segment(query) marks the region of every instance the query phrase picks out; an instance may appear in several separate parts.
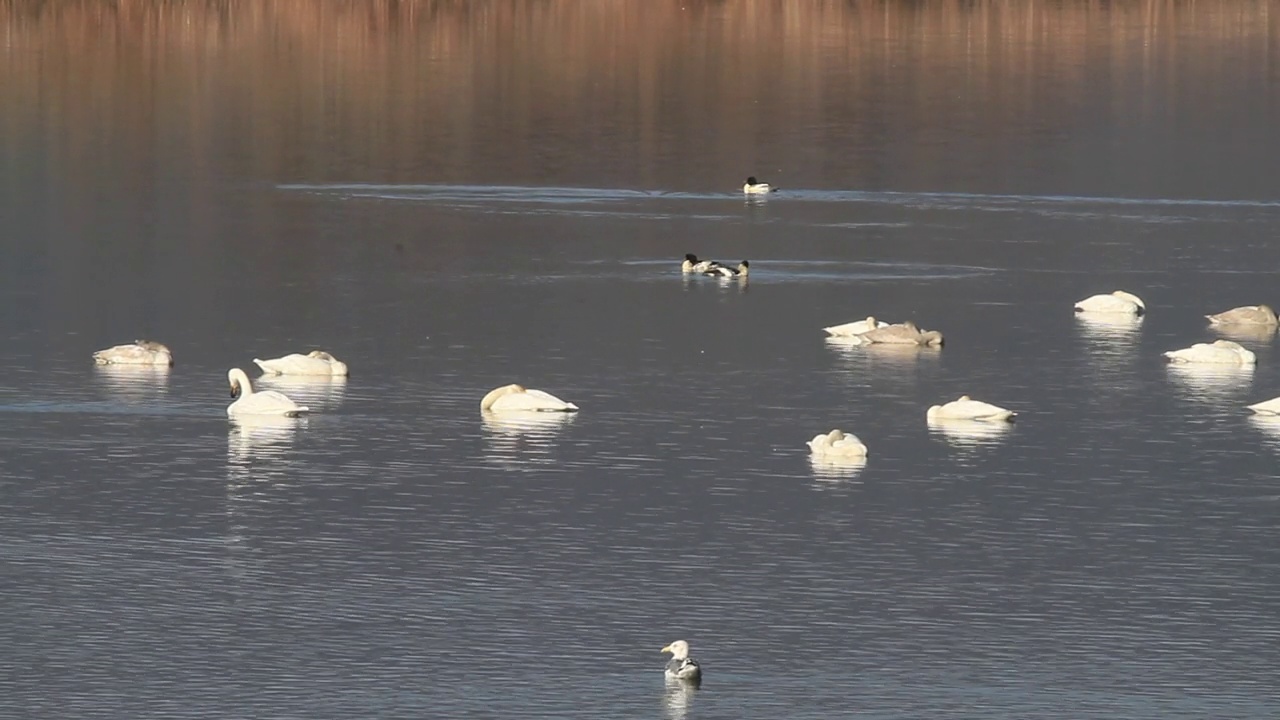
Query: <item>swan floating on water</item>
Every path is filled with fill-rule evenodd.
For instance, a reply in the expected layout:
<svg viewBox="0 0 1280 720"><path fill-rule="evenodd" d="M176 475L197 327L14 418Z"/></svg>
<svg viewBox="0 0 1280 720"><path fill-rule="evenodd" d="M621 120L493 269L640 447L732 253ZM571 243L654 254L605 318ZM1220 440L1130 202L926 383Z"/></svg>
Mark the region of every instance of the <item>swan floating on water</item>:
<svg viewBox="0 0 1280 720"><path fill-rule="evenodd" d="M227 407L228 416L257 415L296 416L309 411L308 407L299 405L283 394L275 391L255 391L246 373L238 368L233 368L228 371L228 380L230 384L232 397L239 398Z"/></svg>
<svg viewBox="0 0 1280 720"><path fill-rule="evenodd" d="M777 188L772 188L769 183L760 182L753 176L747 178L743 186L743 193L750 195L766 195L772 192L776 192Z"/></svg>
<svg viewBox="0 0 1280 720"><path fill-rule="evenodd" d="M843 433L840 429L834 429L827 433L817 435L807 443L813 455L827 457L861 458L867 456L868 450L866 446L856 435Z"/></svg>
<svg viewBox="0 0 1280 720"><path fill-rule="evenodd" d="M173 362L172 354L168 347L160 343L152 341L139 339L133 343L114 346L106 349L94 352L93 357L96 364L106 365L111 364L153 365L171 366Z"/></svg>
<svg viewBox="0 0 1280 720"><path fill-rule="evenodd" d="M1247 406L1248 409L1253 410L1256 414L1265 415L1280 416L1280 397L1272 399Z"/></svg>
<svg viewBox="0 0 1280 720"><path fill-rule="evenodd" d="M564 401L544 391L526 388L518 384L509 384L490 391L482 400L480 406L481 411L503 412L508 411L557 412L575 412L579 409L575 404Z"/></svg>
<svg viewBox="0 0 1280 720"><path fill-rule="evenodd" d="M911 320L903 323L883 326L857 335L862 344L874 344L878 343L904 345L939 346L944 344L943 335L937 331L922 331Z"/></svg>
<svg viewBox="0 0 1280 720"><path fill-rule="evenodd" d="M665 666L664 674L667 678L681 680L696 681L701 679L701 669L699 663L689 656L689 644L683 640L676 640L659 651L672 653L672 657Z"/></svg>
<svg viewBox="0 0 1280 720"><path fill-rule="evenodd" d="M1116 290L1109 294L1101 294L1092 296L1075 303L1075 312L1100 313L1120 313L1138 315L1145 313L1145 305L1141 299L1135 295L1121 290Z"/></svg>
<svg viewBox="0 0 1280 720"><path fill-rule="evenodd" d="M348 376L348 366L343 362L339 361L329 353L321 350L314 350L305 355L294 353L273 359L263 360L255 358L254 361L266 375L315 375Z"/></svg>
<svg viewBox="0 0 1280 720"><path fill-rule="evenodd" d="M877 321L873 316L869 316L864 320L860 320L848 323L823 328L830 336L841 337L847 337L859 335L878 328L889 327L888 323L881 321Z"/></svg>
<svg viewBox="0 0 1280 720"><path fill-rule="evenodd" d="M1280 319L1272 308L1265 305L1245 306L1239 307L1219 313L1204 316L1214 325L1252 325L1275 326L1280 324Z"/></svg>
<svg viewBox="0 0 1280 720"><path fill-rule="evenodd" d="M1188 348L1165 352L1164 356L1174 363L1202 363L1252 365L1256 363L1256 355L1239 344L1233 341L1220 339L1210 343L1198 343Z"/></svg>
<svg viewBox="0 0 1280 720"><path fill-rule="evenodd" d="M1011 421L1017 413L986 402L972 400L968 395L963 395L955 401L933 406L928 409L926 416L929 420Z"/></svg>

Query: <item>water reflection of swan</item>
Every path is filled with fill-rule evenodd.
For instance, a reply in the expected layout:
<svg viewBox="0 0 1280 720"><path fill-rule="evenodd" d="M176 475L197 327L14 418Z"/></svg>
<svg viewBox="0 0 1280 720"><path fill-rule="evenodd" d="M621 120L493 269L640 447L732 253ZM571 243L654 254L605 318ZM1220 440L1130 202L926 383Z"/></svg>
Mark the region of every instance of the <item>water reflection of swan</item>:
<svg viewBox="0 0 1280 720"><path fill-rule="evenodd" d="M497 464L513 464L521 462L548 463L553 462L552 449L558 433L576 420L577 413L554 412L502 413L483 412L482 422L487 438L486 459Z"/></svg>
<svg viewBox="0 0 1280 720"><path fill-rule="evenodd" d="M1243 365L1209 364L1180 364L1170 363L1167 367L1168 377L1189 395L1202 400L1217 401L1234 398L1245 393L1251 384L1255 366L1251 364Z"/></svg>
<svg viewBox="0 0 1280 720"><path fill-rule="evenodd" d="M1076 327L1083 337L1095 342L1109 342L1114 343L1118 341L1131 342L1136 341L1145 316L1140 315L1116 313L1076 313Z"/></svg>
<svg viewBox="0 0 1280 720"><path fill-rule="evenodd" d="M331 409L341 404L344 398L348 380L346 376L300 375L263 375L256 380L259 386L282 392L301 403L309 406Z"/></svg>
<svg viewBox="0 0 1280 720"><path fill-rule="evenodd" d="M152 400L167 395L170 370L169 365L144 365L109 364L94 366L94 378L108 396L123 402L138 402Z"/></svg>
<svg viewBox="0 0 1280 720"><path fill-rule="evenodd" d="M665 682L665 689L663 701L664 707L664 717L670 720L684 720L695 695L698 691L698 686L694 683L667 678Z"/></svg>
<svg viewBox="0 0 1280 720"><path fill-rule="evenodd" d="M937 357L942 349L937 346L906 344L866 343L860 336L830 336L823 339L826 347L849 357L860 357L896 363L913 363L922 357Z"/></svg>
<svg viewBox="0 0 1280 720"><path fill-rule="evenodd" d="M1280 446L1280 416L1274 415L1259 415L1255 414L1248 418L1249 423L1266 438L1270 445Z"/></svg>
<svg viewBox="0 0 1280 720"><path fill-rule="evenodd" d="M930 418L927 422L930 432L941 437L953 446L965 448L998 444L1006 439L1012 431L1013 425L1005 422L990 422L971 420L936 418Z"/></svg>
<svg viewBox="0 0 1280 720"><path fill-rule="evenodd" d="M1269 325L1229 324L1230 325L1211 324L1210 329L1217 334L1237 342L1245 342L1268 343L1277 335L1277 326Z"/></svg>
<svg viewBox="0 0 1280 720"><path fill-rule="evenodd" d="M857 477L867 465L867 457L854 457L810 454L809 459L811 469L816 479L830 481L851 479Z"/></svg>
<svg viewBox="0 0 1280 720"><path fill-rule="evenodd" d="M300 428L306 427L307 419L282 416L262 415L245 415L232 418L228 433L228 460L241 462L256 458L278 457L288 452Z"/></svg>

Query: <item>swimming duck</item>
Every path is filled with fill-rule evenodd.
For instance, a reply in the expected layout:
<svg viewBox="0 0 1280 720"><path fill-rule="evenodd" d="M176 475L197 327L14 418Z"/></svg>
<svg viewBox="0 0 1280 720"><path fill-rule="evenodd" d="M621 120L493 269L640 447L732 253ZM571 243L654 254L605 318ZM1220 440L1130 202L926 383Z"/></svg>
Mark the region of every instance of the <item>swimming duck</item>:
<svg viewBox="0 0 1280 720"><path fill-rule="evenodd" d="M227 407L228 416L233 417L244 415L261 415L296 416L310 411L308 407L299 405L283 394L275 391L255 391L247 375L240 368L232 368L227 372L231 390L231 396L239 398Z"/></svg>
<svg viewBox="0 0 1280 720"><path fill-rule="evenodd" d="M948 419L953 420L999 421L1011 421L1017 413L985 402L972 400L969 396L963 395L956 400L940 405L935 405L929 408L926 415L928 420Z"/></svg>
<svg viewBox="0 0 1280 720"><path fill-rule="evenodd" d="M490 391L482 400L480 406L481 411L494 411L575 412L579 409L575 404L567 402L541 390L527 389L518 384L509 384Z"/></svg>
<svg viewBox="0 0 1280 720"><path fill-rule="evenodd" d="M747 178L743 188L744 193L750 195L761 195L776 191L776 188L772 188L768 183L758 182L754 175Z"/></svg>
<svg viewBox="0 0 1280 720"><path fill-rule="evenodd" d="M1219 313L1205 316L1213 325L1257 325L1274 326L1280 323L1274 310L1266 305L1256 305L1239 307Z"/></svg>
<svg viewBox="0 0 1280 720"><path fill-rule="evenodd" d="M861 343L868 344L882 343L887 344L932 346L940 346L944 344L944 339L941 333L937 331L922 331L911 321L906 321L900 324L888 325L870 330L857 335Z"/></svg>
<svg viewBox="0 0 1280 720"><path fill-rule="evenodd" d="M682 273L704 273L714 267L720 266L720 263L712 260L706 260L700 261L695 254L687 253L681 267Z"/></svg>
<svg viewBox="0 0 1280 720"><path fill-rule="evenodd" d="M1174 363L1205 363L1251 365L1256 364L1256 355L1236 342L1222 339L1209 343L1197 343L1188 348L1165 352L1164 356Z"/></svg>
<svg viewBox="0 0 1280 720"><path fill-rule="evenodd" d="M701 672L699 663L689 656L689 644L683 640L677 640L663 648L661 652L668 652L673 655L666 665L664 673L667 678L680 680L695 681L700 680Z"/></svg>
<svg viewBox="0 0 1280 720"><path fill-rule="evenodd" d="M840 429L834 429L828 433L817 435L807 443L813 455L822 456L853 458L866 457L868 453L868 449L856 435L843 433Z"/></svg>
<svg viewBox="0 0 1280 720"><path fill-rule="evenodd" d="M1109 294L1102 294L1091 296L1076 303L1074 307L1076 312L1100 313L1123 313L1137 315L1145 313L1145 305L1142 300L1135 295L1118 289Z"/></svg>
<svg viewBox="0 0 1280 720"><path fill-rule="evenodd" d="M253 361L268 375L315 375L348 376L348 368L346 364L336 359L330 353L320 350L314 350L306 355L295 353L273 359L263 360L255 358Z"/></svg>
<svg viewBox="0 0 1280 720"><path fill-rule="evenodd" d="M886 327L890 324L882 321L878 321L872 316L868 316L866 319L824 328L829 335L839 337L846 337L859 335L878 328Z"/></svg>
<svg viewBox="0 0 1280 720"><path fill-rule="evenodd" d="M747 277L749 270L749 262L744 260L735 268L718 264L714 264L707 270L702 273L704 275L718 277Z"/></svg>
<svg viewBox="0 0 1280 720"><path fill-rule="evenodd" d="M133 343L120 345L94 352L93 357L96 364L106 365L111 364L155 365L171 366L173 362L172 354L167 346L157 342L139 339Z"/></svg>

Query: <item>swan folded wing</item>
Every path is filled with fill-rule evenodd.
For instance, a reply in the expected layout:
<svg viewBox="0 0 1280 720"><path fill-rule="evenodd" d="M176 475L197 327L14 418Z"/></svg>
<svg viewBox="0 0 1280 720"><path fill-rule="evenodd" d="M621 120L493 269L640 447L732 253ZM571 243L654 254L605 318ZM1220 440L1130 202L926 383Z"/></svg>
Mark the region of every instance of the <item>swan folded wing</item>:
<svg viewBox="0 0 1280 720"><path fill-rule="evenodd" d="M1280 415L1280 397L1272 399L1247 406L1251 410L1258 414L1269 415Z"/></svg>
<svg viewBox="0 0 1280 720"><path fill-rule="evenodd" d="M1273 326L1280 323L1275 312L1268 305L1258 305L1254 306L1243 306L1219 313L1205 316L1211 324L1220 325L1231 325L1235 324L1250 325L1264 325Z"/></svg>

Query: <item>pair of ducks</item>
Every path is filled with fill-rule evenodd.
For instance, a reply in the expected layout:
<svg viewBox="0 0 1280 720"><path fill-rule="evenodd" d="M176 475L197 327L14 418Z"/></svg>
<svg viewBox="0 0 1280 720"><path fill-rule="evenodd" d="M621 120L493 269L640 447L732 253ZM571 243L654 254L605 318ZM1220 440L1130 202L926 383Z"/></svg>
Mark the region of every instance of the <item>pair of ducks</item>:
<svg viewBox="0 0 1280 720"><path fill-rule="evenodd" d="M695 254L687 253L681 267L681 272L687 274L698 274L717 277L746 277L749 272L749 261L743 260L736 268L727 266L713 260L699 260Z"/></svg>

